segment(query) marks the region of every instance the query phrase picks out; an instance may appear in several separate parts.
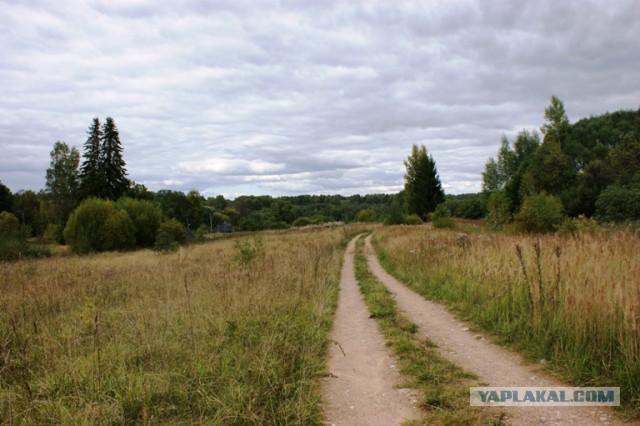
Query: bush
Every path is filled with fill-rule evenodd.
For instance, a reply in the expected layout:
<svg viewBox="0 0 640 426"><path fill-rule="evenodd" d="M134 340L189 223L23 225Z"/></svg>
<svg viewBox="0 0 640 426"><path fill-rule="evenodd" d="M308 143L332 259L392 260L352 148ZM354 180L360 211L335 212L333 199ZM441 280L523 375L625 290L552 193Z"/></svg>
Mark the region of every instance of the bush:
<svg viewBox="0 0 640 426"><path fill-rule="evenodd" d="M299 217L295 219L292 225L294 227L300 227L307 226L313 224L313 220L307 217L302 216L304 217Z"/></svg>
<svg viewBox="0 0 640 426"><path fill-rule="evenodd" d="M434 212L430 214L430 218L435 228L447 228L451 229L455 228L455 223L452 218L449 210L445 204L441 202L436 208Z"/></svg>
<svg viewBox="0 0 640 426"><path fill-rule="evenodd" d="M357 222L373 222L375 219L375 211L372 209L363 209L358 212L355 218L356 223Z"/></svg>
<svg viewBox="0 0 640 426"><path fill-rule="evenodd" d="M410 225L419 225L424 223L422 219L416 214L410 214L412 215L408 215L405 219L405 224Z"/></svg>
<svg viewBox="0 0 640 426"><path fill-rule="evenodd" d="M195 233L196 237L196 241L200 241L198 242L204 241L206 236L209 232L209 228L207 225L201 224L197 229Z"/></svg>
<svg viewBox="0 0 640 426"><path fill-rule="evenodd" d="M564 219L564 208L559 198L545 193L529 195L524 201L520 210L515 218L515 225L517 230L529 233L545 233L555 231L562 223Z"/></svg>
<svg viewBox="0 0 640 426"><path fill-rule="evenodd" d="M131 220L126 212L117 208L116 204L111 201L94 198L89 198L81 203L72 213L67 222L64 232L65 239L74 253L87 253L95 251L116 250L131 248L135 243L135 229Z"/></svg>
<svg viewBox="0 0 640 426"><path fill-rule="evenodd" d="M184 243L188 240L182 224L175 219L170 219L164 221L159 227L155 241L154 248L159 251L174 251L178 249L180 244Z"/></svg>
<svg viewBox="0 0 640 426"><path fill-rule="evenodd" d="M135 228L135 241L138 246L151 247L154 243L156 239L157 233L163 218L162 210L159 205L150 201L128 198L123 198L118 201L118 206L125 210L130 218Z"/></svg>
<svg viewBox="0 0 640 426"><path fill-rule="evenodd" d="M17 238L0 238L0 260L5 261L17 260L23 258L32 258L49 257L51 253L50 249L46 246L28 243Z"/></svg>
<svg viewBox="0 0 640 426"><path fill-rule="evenodd" d="M0 236L6 239L17 238L20 232L20 224L16 216L9 212L5 211L0 213Z"/></svg>
<svg viewBox="0 0 640 426"><path fill-rule="evenodd" d="M63 241L62 229L59 224L48 223L43 236L43 237L46 242L51 243L62 243Z"/></svg>
<svg viewBox="0 0 640 426"><path fill-rule="evenodd" d="M509 200L506 194L502 192L497 191L491 193L487 202L487 212L486 221L489 228L493 230L496 230L509 223L511 219Z"/></svg>
<svg viewBox="0 0 640 426"><path fill-rule="evenodd" d="M640 184L626 186L612 185L601 192L596 202L596 218L602 222L619 222L629 220L640 220Z"/></svg>
<svg viewBox="0 0 640 426"><path fill-rule="evenodd" d="M558 233L565 235L572 235L577 234L582 232L595 233L600 229L597 222L594 219L588 218L584 215L580 215L576 218L566 218L563 222L558 229Z"/></svg>

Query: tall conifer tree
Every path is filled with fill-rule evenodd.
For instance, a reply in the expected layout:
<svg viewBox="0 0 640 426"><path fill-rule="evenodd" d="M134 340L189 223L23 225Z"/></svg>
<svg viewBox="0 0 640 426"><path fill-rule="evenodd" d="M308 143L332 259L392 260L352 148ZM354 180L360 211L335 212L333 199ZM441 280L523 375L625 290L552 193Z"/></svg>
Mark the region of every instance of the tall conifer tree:
<svg viewBox="0 0 640 426"><path fill-rule="evenodd" d="M101 153L102 131L99 118L95 117L87 132L88 136L87 140L84 145L83 162L80 171L80 195L82 199L90 197L100 197L102 194L102 186L104 181L102 167Z"/></svg>
<svg viewBox="0 0 640 426"><path fill-rule="evenodd" d="M104 184L102 188L102 197L115 200L121 197L128 189L130 184L127 175L126 164L122 155L123 150L121 144L118 130L114 121L111 117L107 117L103 126L102 132L101 155L101 167L104 178Z"/></svg>
<svg viewBox="0 0 640 426"><path fill-rule="evenodd" d="M408 212L411 214L416 214L425 220L427 219L427 214L434 211L436 206L444 201L444 193L436 168L435 162L432 157L428 155L426 149L423 144L419 149L417 145L413 145L412 153L404 163L407 171L405 178L405 190Z"/></svg>

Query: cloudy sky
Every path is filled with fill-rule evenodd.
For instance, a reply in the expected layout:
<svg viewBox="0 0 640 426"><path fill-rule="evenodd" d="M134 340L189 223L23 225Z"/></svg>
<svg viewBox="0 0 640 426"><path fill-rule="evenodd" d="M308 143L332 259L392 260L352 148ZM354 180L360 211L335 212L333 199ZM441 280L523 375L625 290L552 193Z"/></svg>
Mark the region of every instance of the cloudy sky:
<svg viewBox="0 0 640 426"><path fill-rule="evenodd" d="M446 193L478 192L485 161L496 153L502 133L511 138L518 130L539 128L552 93L562 98L571 121L605 112L640 107L640 3L636 0L597 1L351 0L0 0L0 180L14 192L20 189L42 190L51 147L59 139L81 150L92 118L112 116L119 128L130 178L152 189L198 190L205 195L359 194L398 191L403 186L404 162L414 144L424 144L435 160Z"/></svg>

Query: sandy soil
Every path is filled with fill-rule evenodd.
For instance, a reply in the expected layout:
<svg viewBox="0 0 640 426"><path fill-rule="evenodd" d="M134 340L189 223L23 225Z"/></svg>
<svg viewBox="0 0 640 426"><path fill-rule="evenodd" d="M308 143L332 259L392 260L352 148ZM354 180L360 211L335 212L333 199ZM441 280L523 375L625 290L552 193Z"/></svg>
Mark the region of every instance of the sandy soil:
<svg viewBox="0 0 640 426"><path fill-rule="evenodd" d="M394 425L406 420L419 417L419 410L414 406L415 398L411 390L393 388L402 381L395 367L396 362L387 348L375 320L370 318L368 309L360 293L354 273L353 258L356 238L348 245L344 258L337 309L333 329L330 336L334 343L330 348L328 366L329 374L324 383L325 417L328 424L341 425Z"/></svg>
<svg viewBox="0 0 640 426"><path fill-rule="evenodd" d="M366 243L366 253L371 271L382 281L395 296L399 307L419 328L420 332L437 344L444 356L466 370L474 373L488 386L568 386L541 371L539 366L529 366L524 364L521 356L502 347L493 344L477 333L471 332L466 324L457 320L442 306L429 301L401 284L382 269L374 253L368 236ZM609 425L626 424L614 418L611 410L605 407L504 407L510 415L509 423L519 425L538 425L542 424L565 425Z"/></svg>

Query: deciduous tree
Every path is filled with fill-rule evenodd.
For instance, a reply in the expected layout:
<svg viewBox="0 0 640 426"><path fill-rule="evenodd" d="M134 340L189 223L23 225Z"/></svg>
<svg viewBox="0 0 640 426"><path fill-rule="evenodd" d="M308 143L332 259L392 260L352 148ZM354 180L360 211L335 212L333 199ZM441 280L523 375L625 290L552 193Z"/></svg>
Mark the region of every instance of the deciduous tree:
<svg viewBox="0 0 640 426"><path fill-rule="evenodd" d="M79 188L79 175L78 168L80 159L80 155L78 151L75 147L70 148L65 142L58 141L54 145L53 149L50 153L51 160L50 165L46 172L46 189L54 208L55 223L63 228L70 214L73 210L78 200Z"/></svg>

